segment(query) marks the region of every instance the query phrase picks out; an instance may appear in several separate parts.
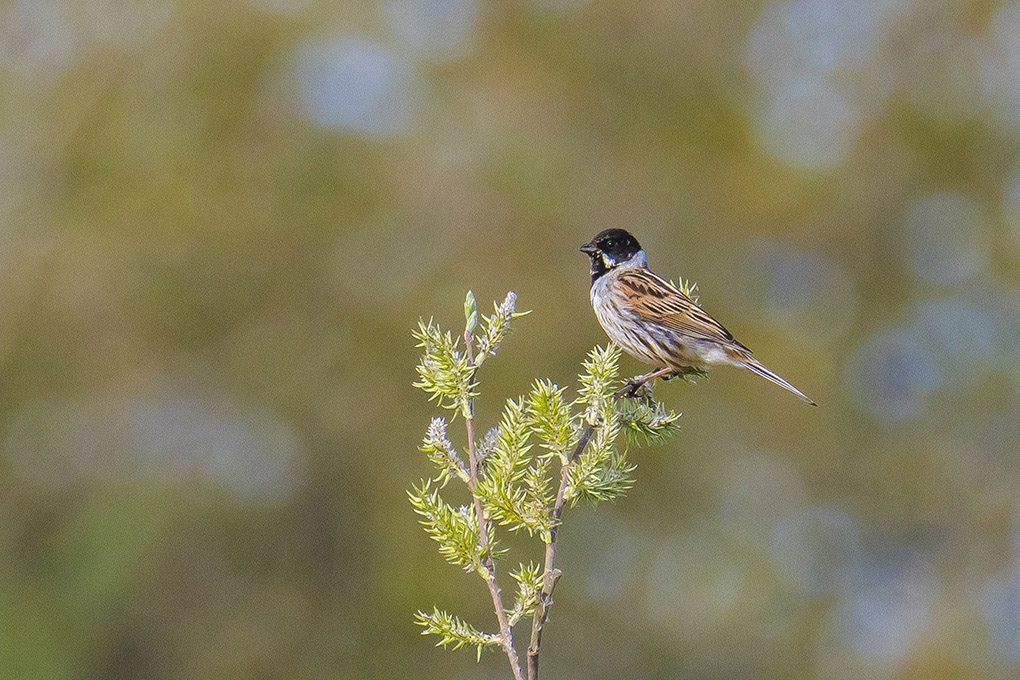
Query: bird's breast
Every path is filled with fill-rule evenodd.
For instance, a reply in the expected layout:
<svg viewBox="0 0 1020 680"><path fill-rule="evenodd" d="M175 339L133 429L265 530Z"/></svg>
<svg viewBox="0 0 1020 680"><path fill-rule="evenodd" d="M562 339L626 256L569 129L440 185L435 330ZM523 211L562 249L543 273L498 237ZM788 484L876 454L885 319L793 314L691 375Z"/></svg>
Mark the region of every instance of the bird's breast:
<svg viewBox="0 0 1020 680"><path fill-rule="evenodd" d="M658 341L627 303L621 292L614 287L614 278L611 273L602 277L593 284L590 293L592 306L602 327L610 339L634 357L646 363L662 366L667 364L664 355L668 354L668 349Z"/></svg>

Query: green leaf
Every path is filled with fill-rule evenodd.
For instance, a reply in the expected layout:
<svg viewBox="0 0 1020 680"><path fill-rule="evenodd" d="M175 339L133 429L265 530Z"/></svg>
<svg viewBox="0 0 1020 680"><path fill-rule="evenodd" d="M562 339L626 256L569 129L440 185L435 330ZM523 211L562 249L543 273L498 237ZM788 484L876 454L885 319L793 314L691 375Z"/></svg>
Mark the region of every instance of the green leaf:
<svg viewBox="0 0 1020 680"><path fill-rule="evenodd" d="M681 414L667 410L660 402L650 405L642 401L628 400L621 400L617 405L617 412L621 423L629 439L637 439L646 443L660 441L678 430Z"/></svg>
<svg viewBox="0 0 1020 680"><path fill-rule="evenodd" d="M507 400L502 422L497 429L492 448L476 489L482 500L488 516L498 524L509 527L514 531L527 530L529 534L547 531L549 527L547 504L528 494L522 482L528 473L531 458L527 455L532 446L528 442L530 435L530 426L524 414L523 401Z"/></svg>
<svg viewBox="0 0 1020 680"><path fill-rule="evenodd" d="M476 660L480 661L481 652L483 648L501 646L502 642L500 635L482 632L455 616L434 607L433 612L429 613L418 611L415 615L415 623L423 627L422 635L438 635L440 639L436 646L446 647L451 645L454 650L466 646L476 646Z"/></svg>
<svg viewBox="0 0 1020 680"><path fill-rule="evenodd" d="M618 417L614 414L602 422L596 429L590 446L571 466L568 485L565 495L572 505L582 498L596 504L601 501L613 500L623 495L633 484L631 474L635 467L627 464L625 454L616 452L614 446L621 429Z"/></svg>
<svg viewBox="0 0 1020 680"><path fill-rule="evenodd" d="M414 487L407 493L414 509L422 518L420 522L431 537L439 543L441 554L452 564L462 566L468 571L483 569L483 553L479 540L478 526L471 508L465 505L455 509L441 499L437 490L431 488L431 480L424 480L419 488Z"/></svg>
<svg viewBox="0 0 1020 680"><path fill-rule="evenodd" d="M525 470L524 477L525 497L531 507L547 509L551 508L554 499L549 484L549 470L551 463L548 458L538 458ZM543 521L535 523L536 528L540 530L543 540L548 542L548 530L551 526L551 520L543 509Z"/></svg>
<svg viewBox="0 0 1020 680"><path fill-rule="evenodd" d="M697 293L698 288L697 284L689 280L686 280L682 277L678 277L678 281L676 284L670 279L670 284L679 290L685 295L691 299L695 304L699 304L699 296Z"/></svg>
<svg viewBox="0 0 1020 680"><path fill-rule="evenodd" d="M425 350L417 369L420 380L412 384L424 390L444 408L459 409L468 416L470 399L478 394L474 390L474 368L463 353L457 349L457 342L449 332L444 332L430 320L427 324L420 320L418 330L413 332L413 336L418 340L417 346Z"/></svg>
<svg viewBox="0 0 1020 680"><path fill-rule="evenodd" d="M571 470L571 481L566 495L573 506L579 500L583 499L595 504L604 501L614 500L624 495L635 483L631 475L636 466L628 465L624 453L612 453L606 459L596 462L590 457L582 456Z"/></svg>
<svg viewBox="0 0 1020 680"><path fill-rule="evenodd" d="M542 447L559 456L563 462L567 461L568 451L574 439L574 430L569 409L563 397L564 388L560 388L548 380L537 380L527 399L527 411L533 432L539 437Z"/></svg>
<svg viewBox="0 0 1020 680"><path fill-rule="evenodd" d="M517 582L518 588L513 608L506 612L509 625L513 627L521 619L532 614L536 606L538 594L542 588L542 579L543 567L533 562L526 566L522 562L516 572L511 571L510 576Z"/></svg>
<svg viewBox="0 0 1020 680"><path fill-rule="evenodd" d="M594 425L604 418L612 407L615 393L621 384L618 378L618 364L621 353L620 348L613 343L603 347L599 346L590 351L582 366L582 372L579 376L580 387L578 391L578 403L588 406L585 416L586 421Z"/></svg>

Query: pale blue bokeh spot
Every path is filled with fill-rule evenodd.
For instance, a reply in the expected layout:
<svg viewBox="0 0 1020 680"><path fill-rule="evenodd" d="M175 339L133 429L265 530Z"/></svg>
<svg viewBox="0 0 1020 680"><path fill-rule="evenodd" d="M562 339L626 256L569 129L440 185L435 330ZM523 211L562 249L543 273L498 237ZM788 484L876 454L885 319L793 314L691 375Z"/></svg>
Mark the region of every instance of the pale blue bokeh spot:
<svg viewBox="0 0 1020 680"><path fill-rule="evenodd" d="M1020 125L1020 6L1016 3L1005 3L993 17L989 24L989 30L985 39L988 46L986 63L980 75L983 86L984 95L983 99L990 112L1011 126Z"/></svg>
<svg viewBox="0 0 1020 680"><path fill-rule="evenodd" d="M51 0L17 0L0 8L0 66L7 64L23 77L28 85L43 88L54 85L75 60L77 42L72 26L70 13L65 5Z"/></svg>
<svg viewBox="0 0 1020 680"><path fill-rule="evenodd" d="M767 283L767 294L769 303L777 308L786 309L801 307L810 303L817 293L821 283L831 264L826 262L817 254L788 249L774 251L769 266L769 277Z"/></svg>
<svg viewBox="0 0 1020 680"><path fill-rule="evenodd" d="M848 393L858 409L881 421L901 421L919 415L923 411L926 395L940 384L940 378L935 359L928 347L914 330L893 329L874 332L848 358L845 372Z"/></svg>
<svg viewBox="0 0 1020 680"><path fill-rule="evenodd" d="M783 83L775 88L756 117L757 131L762 142L772 154L791 165L809 169L822 169L841 163L852 151L862 121L859 110L848 97L818 77L809 76Z"/></svg>
<svg viewBox="0 0 1020 680"><path fill-rule="evenodd" d="M387 0L384 6L388 22L400 37L400 44L426 56L445 58L455 58L465 56L472 46L478 17L478 8L475 0Z"/></svg>
<svg viewBox="0 0 1020 680"><path fill-rule="evenodd" d="M851 584L860 578L862 551L859 521L846 511L830 506L811 506L791 514L775 526L770 547L770 556L783 580L802 594L814 596L842 592Z"/></svg>
<svg viewBox="0 0 1020 680"><path fill-rule="evenodd" d="M1020 579L1014 577L993 579L986 584L983 595L982 610L993 648L999 655L1013 661L1020 661Z"/></svg>
<svg viewBox="0 0 1020 680"><path fill-rule="evenodd" d="M308 38L297 50L297 74L301 97L309 117L321 127L383 137L405 130L411 119L415 108L415 83L411 67L405 60L379 43L363 37Z"/></svg>
<svg viewBox="0 0 1020 680"><path fill-rule="evenodd" d="M744 294L746 299L758 309L766 320L813 343L831 340L846 332L854 323L858 302L854 281L840 262L818 252L799 249L796 245L776 239L755 238L748 242L744 265L749 285Z"/></svg>
<svg viewBox="0 0 1020 680"><path fill-rule="evenodd" d="M3 446L8 452L26 450L38 452L32 456L12 456L14 477L39 488L61 489L116 480L135 480L167 485L206 483L218 484L240 500L257 504L274 503L289 497L305 478L304 456L297 434L280 417L265 408L240 406L223 393L188 397L172 387L161 394L130 396L113 400L47 400L28 403L13 412Z"/></svg>
<svg viewBox="0 0 1020 680"><path fill-rule="evenodd" d="M825 169L843 162L852 151L865 117L862 104L877 105L871 99L883 99L889 89L886 76L869 74L867 88L845 89L845 71L863 66L871 57L881 38L885 21L902 3L898 0L871 0L849 3L836 0L790 0L765 8L749 35L746 50L746 65L762 88L762 100L754 119L758 135L771 153L789 164L811 170Z"/></svg>
<svg viewBox="0 0 1020 680"><path fill-rule="evenodd" d="M938 372L948 382L962 381L970 384L982 378L985 370L991 366L996 354L996 336L997 326L995 316L989 307L961 299L950 298L930 301L920 304L916 313L915 328L930 350L938 366Z"/></svg>
<svg viewBox="0 0 1020 680"><path fill-rule="evenodd" d="M900 664L906 659L914 643L931 625L937 583L931 569L924 558L904 548L895 556L889 559L870 561L863 566L861 579L847 596L837 613L837 617L845 643L858 654L870 662L893 666Z"/></svg>

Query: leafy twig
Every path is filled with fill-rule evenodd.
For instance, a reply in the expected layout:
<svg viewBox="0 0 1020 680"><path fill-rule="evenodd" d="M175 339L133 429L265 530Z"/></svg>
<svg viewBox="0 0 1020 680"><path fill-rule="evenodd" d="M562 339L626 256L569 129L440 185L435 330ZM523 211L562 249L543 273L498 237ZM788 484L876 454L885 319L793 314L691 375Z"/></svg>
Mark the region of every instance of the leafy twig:
<svg viewBox="0 0 1020 680"><path fill-rule="evenodd" d="M524 680L518 655L514 646L512 629L508 621L503 604L495 567L489 547L488 522L483 509L482 498L478 491L478 454L474 434L474 396L467 398L467 407L465 411L465 421L469 450L469 475L468 486L472 495L482 554L482 575L490 592L499 626L502 645L507 655L515 680ZM471 376L470 386L475 386L474 376L481 361L476 364L473 352L472 325L467 305L468 323L464 335L467 357L470 365L474 366ZM473 303L473 295L469 298Z"/></svg>
<svg viewBox="0 0 1020 680"><path fill-rule="evenodd" d="M479 315L471 292L465 300L465 333L455 337L432 322L420 322L414 335L424 352L418 367L418 385L443 407L463 415L467 440L467 462L461 458L447 432L448 424L444 418L432 419L420 448L439 472L410 490L409 499L427 533L439 543L440 553L451 563L482 575L490 594L500 632L483 632L456 616L434 607L431 614L420 610L414 618L426 634L439 636L439 646L475 648L478 658L484 648L503 648L516 680L526 677L514 643L513 626L531 616L531 637L526 666L528 678L537 679L541 635L561 571L554 566L558 532L565 506L583 499L595 502L619 498L633 483L624 453L614 448L620 433L637 434L646 440L658 439L674 429L678 417L652 400L647 384L667 371L657 371L621 384L617 378L620 349L612 345L592 350L583 365L577 399L569 403L563 388L539 379L526 397L507 400L501 423L478 442L475 437L474 398L478 391L477 371L487 358L494 356L519 313L515 311L516 297L511 291L491 316ZM496 525L541 538L546 548L544 565L524 564L509 574L518 584L512 608L505 608L497 574L497 562L507 552L496 542ZM471 504L459 507L448 504L439 493L452 480L462 481L470 490ZM554 493L550 475L554 459L560 464L559 484ZM531 437L537 438L540 447L533 447Z"/></svg>
<svg viewBox="0 0 1020 680"><path fill-rule="evenodd" d="M543 587L537 598L534 610L530 644L527 653L528 680L538 680L539 657L543 628L549 613L553 591L561 575L561 571L555 568L555 561L558 533L571 476L571 468L585 450L595 432L597 424L589 418L570 456L561 466L561 478L552 512L551 526L546 544L543 583ZM664 369L639 376L629 381L614 394L614 399L635 397L640 389L649 382L669 372Z"/></svg>

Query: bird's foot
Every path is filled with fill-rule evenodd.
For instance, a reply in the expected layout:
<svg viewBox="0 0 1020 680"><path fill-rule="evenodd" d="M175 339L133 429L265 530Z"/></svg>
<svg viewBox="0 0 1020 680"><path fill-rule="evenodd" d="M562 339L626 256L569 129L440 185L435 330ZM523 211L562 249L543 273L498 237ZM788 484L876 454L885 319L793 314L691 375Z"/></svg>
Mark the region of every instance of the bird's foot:
<svg viewBox="0 0 1020 680"><path fill-rule="evenodd" d="M651 387L648 381L642 379L642 375L628 380L625 384L620 394L623 398L639 398L643 400L649 400L653 397Z"/></svg>
<svg viewBox="0 0 1020 680"><path fill-rule="evenodd" d="M626 381L620 395L627 398L632 398L639 397L644 400L650 400L652 397L652 384L655 378L660 377L666 380L675 375L674 369L664 368L652 372L634 377Z"/></svg>

